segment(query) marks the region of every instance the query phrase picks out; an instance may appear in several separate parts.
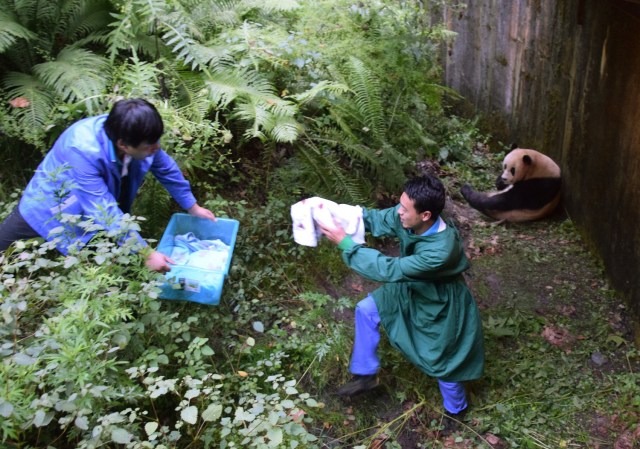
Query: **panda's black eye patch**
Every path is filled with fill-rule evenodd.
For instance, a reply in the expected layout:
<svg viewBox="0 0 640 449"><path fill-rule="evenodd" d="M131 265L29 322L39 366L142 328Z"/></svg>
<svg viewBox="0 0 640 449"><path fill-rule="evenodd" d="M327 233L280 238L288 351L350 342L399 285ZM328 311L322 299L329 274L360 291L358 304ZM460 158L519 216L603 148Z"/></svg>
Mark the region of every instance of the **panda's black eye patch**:
<svg viewBox="0 0 640 449"><path fill-rule="evenodd" d="M512 167L510 171L511 171L512 176L515 176L515 167Z"/></svg>

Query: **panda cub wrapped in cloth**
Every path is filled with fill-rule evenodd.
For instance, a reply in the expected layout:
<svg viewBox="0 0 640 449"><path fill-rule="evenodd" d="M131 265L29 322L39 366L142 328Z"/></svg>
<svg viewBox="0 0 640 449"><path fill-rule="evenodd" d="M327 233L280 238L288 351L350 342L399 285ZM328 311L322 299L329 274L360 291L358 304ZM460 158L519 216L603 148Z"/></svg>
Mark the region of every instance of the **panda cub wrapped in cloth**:
<svg viewBox="0 0 640 449"><path fill-rule="evenodd" d="M556 207L560 201L561 179L561 172L559 166L549 157L535 150L515 148L505 156L503 163L503 171L496 181L497 192L483 193L475 191L470 185L466 184L462 187L461 192L464 197L471 206L488 216L500 221L521 222L539 219L550 214Z"/></svg>

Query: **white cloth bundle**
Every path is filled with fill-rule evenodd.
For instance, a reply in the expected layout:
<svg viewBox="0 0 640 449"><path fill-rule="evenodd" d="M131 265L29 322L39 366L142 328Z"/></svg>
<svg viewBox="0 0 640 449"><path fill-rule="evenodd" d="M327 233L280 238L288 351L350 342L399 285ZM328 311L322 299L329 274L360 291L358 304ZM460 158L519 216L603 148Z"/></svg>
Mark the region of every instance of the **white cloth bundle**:
<svg viewBox="0 0 640 449"><path fill-rule="evenodd" d="M327 227L335 227L335 223L342 227L355 243L364 243L365 232L361 207L344 204L340 204L318 197L312 197L301 201L291 206L291 213L294 241L301 245L315 247L323 235L316 223L320 223Z"/></svg>
<svg viewBox="0 0 640 449"><path fill-rule="evenodd" d="M209 270L220 271L225 268L229 256L230 248L219 239L211 240L198 240L192 232L182 235L176 235L174 238L174 246L171 257L177 265L182 265L205 269Z"/></svg>

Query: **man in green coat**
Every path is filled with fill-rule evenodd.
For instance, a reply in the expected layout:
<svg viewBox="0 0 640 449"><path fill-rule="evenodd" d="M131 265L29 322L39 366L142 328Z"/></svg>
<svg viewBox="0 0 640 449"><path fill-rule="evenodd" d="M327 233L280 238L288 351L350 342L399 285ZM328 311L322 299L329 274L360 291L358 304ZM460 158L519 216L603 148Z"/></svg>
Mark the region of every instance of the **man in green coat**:
<svg viewBox="0 0 640 449"><path fill-rule="evenodd" d="M376 352L380 337L379 324L383 325L391 343L422 371L438 380L445 410L449 415L460 416L468 406L463 382L479 378L483 374L484 356L481 322L477 306L461 274L469 266L460 236L452 224L444 221L440 216L445 204L445 190L441 182L434 177L424 176L407 180L398 205L384 210L362 210L366 230L375 236L394 236L399 239L400 257L389 257L374 249L353 242L341 227L320 227L325 236L342 250L342 258L348 266L364 277L385 284L355 306L355 337L350 369L355 378L338 390L338 394L348 397L377 386L376 374L380 365Z"/></svg>

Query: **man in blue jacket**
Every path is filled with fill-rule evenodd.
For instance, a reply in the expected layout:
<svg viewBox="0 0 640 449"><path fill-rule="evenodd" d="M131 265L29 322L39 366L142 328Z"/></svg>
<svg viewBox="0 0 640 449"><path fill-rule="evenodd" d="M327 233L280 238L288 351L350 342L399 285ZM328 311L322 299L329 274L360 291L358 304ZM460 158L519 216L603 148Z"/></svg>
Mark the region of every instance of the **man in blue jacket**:
<svg viewBox="0 0 640 449"><path fill-rule="evenodd" d="M180 206L193 216L216 220L212 212L198 205L190 187L174 160L161 149L159 140L164 130L162 118L154 106L142 98L117 101L108 115L85 118L73 124L61 134L41 163L26 188L18 205L0 226L0 252L16 241L40 236L55 243L59 251L66 255L71 248L83 246L95 235L95 231L88 231L65 219L69 215L78 215L85 219L89 218L109 230L116 226L121 216L129 210L146 174L149 170L167 190ZM162 273L170 270L170 257L152 250L145 263L149 269ZM132 232L133 236L144 242L137 233Z"/></svg>

